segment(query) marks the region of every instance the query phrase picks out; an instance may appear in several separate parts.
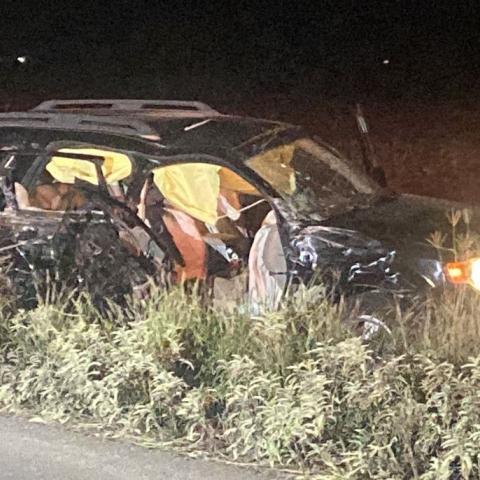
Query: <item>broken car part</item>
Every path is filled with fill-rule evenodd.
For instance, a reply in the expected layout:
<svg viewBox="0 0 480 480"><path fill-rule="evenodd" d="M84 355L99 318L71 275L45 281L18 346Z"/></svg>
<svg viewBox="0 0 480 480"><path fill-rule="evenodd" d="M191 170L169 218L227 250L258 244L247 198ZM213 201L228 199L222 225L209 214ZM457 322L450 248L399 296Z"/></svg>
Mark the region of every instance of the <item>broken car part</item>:
<svg viewBox="0 0 480 480"><path fill-rule="evenodd" d="M53 279L75 288L87 288L99 304L143 289L149 278L162 285L200 279L214 290L217 278L224 296L232 285L232 296L238 297L238 289L251 298L257 310L277 307L281 298L296 285L319 281L328 286L333 302L343 297L377 299L408 298L424 292L446 288L448 278L442 267L444 260L426 239L435 231L447 229L445 211L455 206L435 200L389 192L366 174L301 129L284 123L223 115L202 104L155 101L80 100L76 101L49 101L31 112L0 114L0 178L3 206L0 215L1 247L10 253L14 268L9 270L20 297L34 303L37 284Z"/></svg>

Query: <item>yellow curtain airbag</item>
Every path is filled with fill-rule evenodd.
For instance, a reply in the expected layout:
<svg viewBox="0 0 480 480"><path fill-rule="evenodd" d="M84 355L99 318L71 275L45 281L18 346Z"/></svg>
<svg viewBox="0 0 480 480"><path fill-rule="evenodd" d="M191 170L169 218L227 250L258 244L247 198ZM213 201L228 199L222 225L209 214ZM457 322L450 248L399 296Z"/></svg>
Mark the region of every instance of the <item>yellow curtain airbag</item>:
<svg viewBox="0 0 480 480"><path fill-rule="evenodd" d="M182 211L199 220L208 224L214 225L218 218L217 208L220 189L220 183L219 172L221 167L214 165L198 163L183 164L157 168L153 170L154 182L157 187L165 198L174 206Z"/></svg>
<svg viewBox="0 0 480 480"><path fill-rule="evenodd" d="M295 191L296 187L295 176L295 172L290 164L293 157L295 146L294 144L288 144L273 149L261 154L255 156L246 161L247 165L263 178L267 180L272 186L282 193L291 194Z"/></svg>
<svg viewBox="0 0 480 480"><path fill-rule="evenodd" d="M220 187L225 190L232 191L241 194L260 195L257 189L237 174L231 170L226 168L221 168L219 175L220 175Z"/></svg>
<svg viewBox="0 0 480 480"><path fill-rule="evenodd" d="M75 183L75 179L83 180L98 186L98 181L95 166L92 162L85 160L72 159L63 157L58 155L53 157L46 167L46 170L59 182L71 184ZM65 148L59 150L59 153L72 153L98 156L104 158L102 169L106 182L110 184L126 178L132 173L132 165L128 156L121 153L91 148Z"/></svg>

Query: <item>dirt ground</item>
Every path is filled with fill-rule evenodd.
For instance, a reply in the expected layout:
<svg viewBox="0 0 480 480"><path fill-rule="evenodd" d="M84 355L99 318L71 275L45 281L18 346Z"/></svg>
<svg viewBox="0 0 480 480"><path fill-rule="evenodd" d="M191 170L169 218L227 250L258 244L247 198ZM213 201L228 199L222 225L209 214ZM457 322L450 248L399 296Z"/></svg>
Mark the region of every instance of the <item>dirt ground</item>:
<svg viewBox="0 0 480 480"><path fill-rule="evenodd" d="M386 172L388 183L394 190L471 203L480 203L480 193L476 182L480 175L480 104L466 101L424 102L375 103L366 101L363 106L370 128L372 140L379 158ZM354 105L339 101L322 99L314 95L259 95L231 97L217 96L213 92L204 100L223 112L280 120L302 125L335 147L355 162L361 161L358 139L353 113ZM2 110L17 110L29 108L43 99L31 96L0 102L3 106Z"/></svg>

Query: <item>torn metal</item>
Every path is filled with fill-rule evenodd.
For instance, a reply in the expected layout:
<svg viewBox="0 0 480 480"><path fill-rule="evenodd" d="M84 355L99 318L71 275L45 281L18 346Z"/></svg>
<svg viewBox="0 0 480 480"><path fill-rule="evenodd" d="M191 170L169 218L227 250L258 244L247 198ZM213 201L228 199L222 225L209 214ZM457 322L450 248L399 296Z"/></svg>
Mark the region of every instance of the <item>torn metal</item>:
<svg viewBox="0 0 480 480"><path fill-rule="evenodd" d="M256 313L264 307L276 308L284 295L297 285L319 280L328 287L335 301L344 296L355 298L369 292L378 292L385 297L416 295L420 290L445 288L445 279L438 253L425 241L430 233L444 228L446 205L388 192L329 148L313 139L298 127L273 122L222 115L201 105L171 104L176 108L185 108L182 115L163 112L164 104L113 101L47 103L37 112L0 115L0 255L9 253L12 267L9 271L16 293L25 305L34 305L38 294L52 281L89 292L98 306L110 300L121 302L129 293L147 294L150 282L166 287L175 283L200 282L219 298L249 298Z"/></svg>

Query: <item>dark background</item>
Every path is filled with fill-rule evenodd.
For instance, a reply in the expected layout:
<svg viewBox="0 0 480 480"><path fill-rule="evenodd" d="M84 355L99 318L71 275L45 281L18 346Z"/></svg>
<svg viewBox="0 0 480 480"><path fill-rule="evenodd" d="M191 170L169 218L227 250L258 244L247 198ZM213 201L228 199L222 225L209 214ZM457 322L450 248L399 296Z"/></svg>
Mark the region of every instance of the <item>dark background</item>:
<svg viewBox="0 0 480 480"><path fill-rule="evenodd" d="M352 112L356 102L362 103L371 127L371 137L391 187L398 190L480 203L480 195L476 179L480 177L480 2L464 0L333 1L179 1L173 2L140 0L24 1L1 0L0 8L0 110L26 109L47 98L151 98L204 100L221 111L283 120L304 125L339 149L353 161L360 161L358 137ZM15 61L18 56L27 56L26 64Z"/></svg>
<svg viewBox="0 0 480 480"><path fill-rule="evenodd" d="M479 2L459 1L289 1L234 2L230 1L167 2L138 0L92 1L18 1L2 0L0 53L2 57L1 76L3 90L13 94L57 93L66 96L81 94L91 96L144 95L186 97L232 92L247 95L253 92L318 94L349 100L371 98L438 97L477 94L480 69ZM12 60L21 55L29 55L29 61L23 66Z"/></svg>

